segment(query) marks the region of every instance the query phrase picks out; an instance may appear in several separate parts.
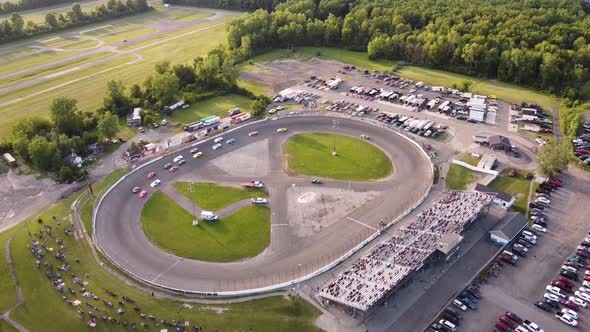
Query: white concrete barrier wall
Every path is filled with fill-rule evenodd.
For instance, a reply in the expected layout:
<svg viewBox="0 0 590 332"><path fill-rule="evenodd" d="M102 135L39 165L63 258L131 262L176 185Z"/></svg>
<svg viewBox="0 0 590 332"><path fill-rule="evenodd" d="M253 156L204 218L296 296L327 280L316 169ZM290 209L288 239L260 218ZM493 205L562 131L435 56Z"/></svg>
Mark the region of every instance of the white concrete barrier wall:
<svg viewBox="0 0 590 332"><path fill-rule="evenodd" d="M500 173L499 172L492 170L488 170L483 168L477 167L462 161L458 160L452 160L451 162L452 164L456 164L469 169L473 171L479 172L491 175L496 176Z"/></svg>
<svg viewBox="0 0 590 332"><path fill-rule="evenodd" d="M302 277L283 283L258 288L235 291L200 291L186 290L167 286L152 282L127 270L116 262L112 257L102 250L96 239L96 215L104 199L115 187L129 176L140 169L157 161L171 153L161 156L139 166L123 176L116 182L102 195L93 211L92 228L93 226L92 239L95 243L95 247L112 263L118 268L134 278L146 284L170 291L186 294L223 297L242 296L272 291L289 287L317 276L331 269L353 255L380 235L381 231L376 232L353 248L341 256L330 263ZM342 114L334 113L305 113L297 116L319 116L338 117L362 121L387 129L404 138L416 146L422 152L429 163L431 172L429 185L423 196L410 208L393 220L388 223L384 228L388 228L393 225L416 209L426 198L432 189L434 177L434 166L428 154L419 143L404 134L390 128L377 121L369 120L362 118L357 118ZM217 137L228 133L243 127L257 123L267 121L267 119L264 119L246 123L226 131L210 137L197 143L199 145Z"/></svg>

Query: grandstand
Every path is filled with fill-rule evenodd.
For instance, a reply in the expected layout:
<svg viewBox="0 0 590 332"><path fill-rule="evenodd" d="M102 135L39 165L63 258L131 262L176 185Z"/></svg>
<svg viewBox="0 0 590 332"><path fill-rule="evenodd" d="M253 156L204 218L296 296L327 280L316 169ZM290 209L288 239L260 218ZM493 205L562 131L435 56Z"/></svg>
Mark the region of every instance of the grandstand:
<svg viewBox="0 0 590 332"><path fill-rule="evenodd" d="M319 295L323 298L365 312L377 303L398 286L400 286L412 272L419 270L423 264L437 249L439 241L447 234L460 234L465 226L476 220L489 205L493 197L485 193L448 192L428 209L419 214L409 225L399 230L397 234L375 246L369 253L355 262L352 266L330 281L320 290Z"/></svg>

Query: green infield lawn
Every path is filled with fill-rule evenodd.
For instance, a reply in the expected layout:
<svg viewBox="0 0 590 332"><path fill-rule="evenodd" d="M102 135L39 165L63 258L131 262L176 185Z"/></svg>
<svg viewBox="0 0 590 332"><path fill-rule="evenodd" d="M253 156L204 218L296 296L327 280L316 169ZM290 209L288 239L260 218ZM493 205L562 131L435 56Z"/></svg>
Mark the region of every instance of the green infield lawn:
<svg viewBox="0 0 590 332"><path fill-rule="evenodd" d="M321 313L311 305L298 297L278 296L232 304L201 304L153 298L150 293L141 291L134 286L122 281L105 270L95 261L88 243L83 239L76 239L72 236L64 236L64 228L70 225L70 206L77 196L73 196L38 213L44 221L41 225L32 218L28 218L28 228L32 234L38 233L44 225L50 225L64 242L66 258L72 266L64 278L69 287L79 290L71 281L70 275L74 273L79 276L89 273L87 290L94 293L101 298L114 303L115 308L106 308L101 302L82 298L78 291L75 296L67 292L61 293L51 286L44 269L39 270L35 268L35 257L31 255L30 246L31 240L27 232L27 227L19 227L0 234L0 248L4 249L8 232L16 231L16 236L10 243L11 255L25 303L19 306L11 313L11 317L32 332L41 331L81 331L86 329L87 315L81 320L74 308L63 300L61 296L65 296L70 300L79 299L86 302L91 302L103 309L99 315L117 317L128 322L141 322L139 316L128 307L127 313L120 316L115 313L119 299L111 298L101 289L107 288L118 293L119 297L125 295L133 299L146 315L151 313L159 320L190 321L191 325L200 325L204 331L246 331L251 328L255 331L321 331L313 323ZM14 288L0 283L0 310L16 302ZM98 319L97 327L92 330L99 332L129 331L129 327L125 328L120 325L105 323ZM0 261L0 276L4 279L6 269L3 252ZM62 264L51 255L46 255L44 259L55 266ZM56 242L47 236L46 245L56 248ZM147 319L148 327L147 331L160 331ZM73 263L73 258L78 258L81 263ZM4 331L4 325L0 325L0 331ZM96 186L105 187L104 183ZM83 306L84 312L89 309ZM245 215L237 216L245 219Z"/></svg>
<svg viewBox="0 0 590 332"><path fill-rule="evenodd" d="M513 208L514 210L522 213L526 213L530 186L530 181L525 178L526 174L531 171L523 170L517 170L517 176L511 178L507 175L511 169L504 169L501 173L495 180L490 183L489 187L509 194L515 197L515 202Z"/></svg>
<svg viewBox="0 0 590 332"><path fill-rule="evenodd" d="M144 232L149 239L163 249L181 257L214 262L228 262L255 256L263 251L268 245L270 241L270 218L268 208L259 206L248 206L223 219L212 222L201 221L199 226L192 226L193 216L162 192L155 192L149 199L142 211L141 220Z"/></svg>
<svg viewBox="0 0 590 332"><path fill-rule="evenodd" d="M474 172L462 166L454 164L451 164L448 171L446 178L446 184L449 189L460 190L465 190L470 183L474 181Z"/></svg>
<svg viewBox="0 0 590 332"><path fill-rule="evenodd" d="M259 189L242 188L222 186L212 183L193 183L193 193L190 192L188 182L175 182L173 187L200 207L205 210L217 211L234 203L245 199L259 197L267 197L268 195L266 191Z"/></svg>
<svg viewBox="0 0 590 332"><path fill-rule="evenodd" d="M19 331L14 328L8 323L4 320L0 320L0 331L5 332L16 332Z"/></svg>
<svg viewBox="0 0 590 332"><path fill-rule="evenodd" d="M189 108L180 110L173 113L173 115L168 119L175 122L188 123L196 121L204 117L214 115L222 117L227 117L229 109L237 108L248 113L253 100L243 96L234 94L228 94L230 95L218 96L193 103Z"/></svg>
<svg viewBox="0 0 590 332"><path fill-rule="evenodd" d="M371 180L383 178L389 175L393 169L393 164L387 155L377 147L362 140L347 136L323 133L304 133L292 136L283 146L283 153L287 159L288 171L289 173L345 180ZM334 140L336 144L337 156L332 155Z"/></svg>

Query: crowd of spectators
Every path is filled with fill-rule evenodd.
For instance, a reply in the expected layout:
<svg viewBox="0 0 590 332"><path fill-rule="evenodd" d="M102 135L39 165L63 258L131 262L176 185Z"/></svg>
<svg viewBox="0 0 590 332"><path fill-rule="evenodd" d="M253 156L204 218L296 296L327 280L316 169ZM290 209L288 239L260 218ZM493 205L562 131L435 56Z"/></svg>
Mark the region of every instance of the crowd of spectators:
<svg viewBox="0 0 590 332"><path fill-rule="evenodd" d="M448 192L428 209L419 214L409 225L401 229L392 237L380 243L324 287L319 294L323 298L365 311L372 306L401 282L426 259L435 252L439 241L446 233L461 233L466 225L474 221L491 202L493 196L483 193Z"/></svg>

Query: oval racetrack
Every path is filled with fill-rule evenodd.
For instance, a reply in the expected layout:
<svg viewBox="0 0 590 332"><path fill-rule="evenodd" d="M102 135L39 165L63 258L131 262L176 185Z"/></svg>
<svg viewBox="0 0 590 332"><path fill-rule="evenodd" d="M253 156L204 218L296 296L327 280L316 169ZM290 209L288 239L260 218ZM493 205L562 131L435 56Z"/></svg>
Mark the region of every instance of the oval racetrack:
<svg viewBox="0 0 590 332"><path fill-rule="evenodd" d="M215 151L211 150L212 140L203 142L197 147L205 153L201 158L193 159L188 151L190 146L179 152L151 163L131 173L107 192L94 212L94 236L99 247L113 263L139 280L163 288L192 293L228 295L235 291L255 290L286 282L311 273L327 265L378 230L380 220L391 221L415 204L429 190L432 179L432 167L429 160L418 147L399 135L383 128L360 121L339 118L337 128L333 128L333 117L307 117L285 117L244 126L223 136L237 139L234 145L223 144L223 148ZM212 263L181 258L163 251L148 240L141 229L140 215L145 201L130 193L133 187L139 185L148 189L149 195L155 190L148 185L152 180L145 179L148 173L155 171L162 184L174 182L182 175L197 174L208 161L261 139L269 139L270 170L268 178L262 178L263 182L274 183L269 187L271 212L271 225L288 227L271 227L271 245L261 254L253 258L231 263ZM325 180L325 184L332 187L358 191L379 190L381 195L358 208L346 217L308 237L298 237L288 225L286 190L295 184L309 186L309 178L280 176L284 181L276 180L281 170L281 146L288 136L300 132L331 132L358 137L361 133L371 136L371 142L387 153L394 163L394 174L380 181L358 182ZM175 173L166 172L162 167L178 154L183 154L187 162ZM227 180L236 183L253 180L224 175ZM276 133L276 128L287 127L288 133ZM259 135L252 137L247 136L250 131L258 131ZM200 244L194 243L196 251Z"/></svg>

